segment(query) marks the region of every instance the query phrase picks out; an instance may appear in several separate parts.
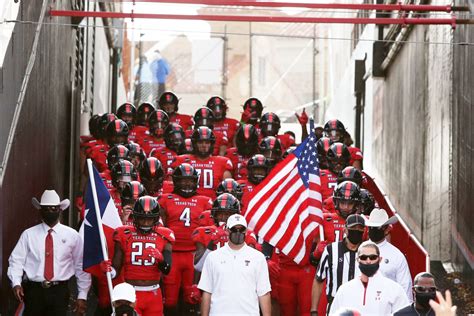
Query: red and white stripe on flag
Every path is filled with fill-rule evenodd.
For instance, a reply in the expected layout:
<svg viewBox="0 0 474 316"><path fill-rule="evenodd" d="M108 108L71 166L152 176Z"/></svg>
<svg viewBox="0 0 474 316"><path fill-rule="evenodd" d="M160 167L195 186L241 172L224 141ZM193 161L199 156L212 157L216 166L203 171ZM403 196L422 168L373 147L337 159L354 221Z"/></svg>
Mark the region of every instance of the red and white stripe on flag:
<svg viewBox="0 0 474 316"><path fill-rule="evenodd" d="M245 216L249 224L249 228L253 229L257 235L273 246L279 249L286 255L293 259L297 264L307 264L310 250L307 246L307 240L322 222L322 198L318 164L316 158L315 137L303 143L283 161L278 164L267 177L252 193ZM308 173L308 164L311 168Z"/></svg>

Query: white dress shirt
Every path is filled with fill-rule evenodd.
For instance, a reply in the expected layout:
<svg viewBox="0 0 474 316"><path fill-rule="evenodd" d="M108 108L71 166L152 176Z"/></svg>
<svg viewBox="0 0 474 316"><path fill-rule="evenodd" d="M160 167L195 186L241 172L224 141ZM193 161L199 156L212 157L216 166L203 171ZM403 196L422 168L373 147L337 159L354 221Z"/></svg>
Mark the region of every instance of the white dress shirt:
<svg viewBox="0 0 474 316"><path fill-rule="evenodd" d="M384 276L396 282L401 285L407 295L408 300L409 300L411 304L413 296L412 291L412 281L410 272L408 264L406 259L404 255L401 251L386 240L385 240L377 244L379 249L382 260L380 263L380 270Z"/></svg>
<svg viewBox="0 0 474 316"><path fill-rule="evenodd" d="M82 240L78 232L67 226L59 223L52 228L54 263L54 278L50 281L66 281L76 274L78 290L78 299L86 299L88 291L91 285L91 275L82 270L83 258L83 245ZM21 285L23 274L24 272L29 281L38 282L44 281L45 253L45 240L50 227L43 222L24 231L10 256L7 274L12 283L12 287Z"/></svg>
<svg viewBox="0 0 474 316"><path fill-rule="evenodd" d="M253 248L246 245L238 250L232 250L226 242L225 246L214 251L209 254L206 259L198 288L211 294L210 315L213 316L221 315L246 316L252 315L259 316L259 297L269 293L271 289L267 264L264 255Z"/></svg>
<svg viewBox="0 0 474 316"><path fill-rule="evenodd" d="M368 278L367 286L365 287L359 276L341 286L338 290L330 309L329 315L336 315L339 310L343 308L356 309L361 315L368 316L378 316L391 315L396 311L408 305L409 302L402 287L400 285L384 276L379 271L372 277Z"/></svg>

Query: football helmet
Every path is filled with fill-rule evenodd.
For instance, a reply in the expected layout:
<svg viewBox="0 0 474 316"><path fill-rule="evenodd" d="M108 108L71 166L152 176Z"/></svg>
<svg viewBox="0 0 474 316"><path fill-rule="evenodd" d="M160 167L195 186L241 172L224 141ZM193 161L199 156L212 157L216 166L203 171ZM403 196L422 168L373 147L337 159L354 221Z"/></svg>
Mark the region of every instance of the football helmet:
<svg viewBox="0 0 474 316"><path fill-rule="evenodd" d="M197 156L202 158L209 157L213 153L215 141L215 136L213 132L209 127L205 126L201 126L196 128L193 133L191 137L193 149L193 153Z"/></svg>
<svg viewBox="0 0 474 316"><path fill-rule="evenodd" d="M253 156L248 160L247 165L248 175L247 177L250 182L254 184L258 184L262 182L266 177L270 171L271 167L270 163L266 157L260 154L258 154Z"/></svg>
<svg viewBox="0 0 474 316"><path fill-rule="evenodd" d="M137 109L135 118L136 122L136 125L147 126L148 118L148 117L155 109L155 107L150 103L146 102L141 104L140 104L138 108Z"/></svg>
<svg viewBox="0 0 474 316"><path fill-rule="evenodd" d="M219 121L225 119L227 110L227 105L224 99L218 96L212 96L208 101L206 105L206 107L207 107L213 111L215 118L216 121Z"/></svg>
<svg viewBox="0 0 474 316"><path fill-rule="evenodd" d="M250 157L258 152L258 134L256 129L253 125L249 124L242 124L238 129L236 134L235 139L237 150L239 154L245 157Z"/></svg>
<svg viewBox="0 0 474 316"><path fill-rule="evenodd" d="M160 215L160 206L156 198L146 195L139 198L135 203L134 208L132 213L133 217L133 221L134 225L139 232L143 234L147 234L153 231L154 226L158 223Z"/></svg>
<svg viewBox="0 0 474 316"><path fill-rule="evenodd" d="M360 190L359 186L355 183L351 181L344 181L337 186L334 190L333 194L333 198L334 204L336 211L341 217L346 218L350 215L357 212L359 208L360 198Z"/></svg>
<svg viewBox="0 0 474 316"><path fill-rule="evenodd" d="M260 120L259 126L261 130L263 137L270 136L276 136L278 133L280 129L281 125L279 117L274 113L273 112L264 113Z"/></svg>
<svg viewBox="0 0 474 316"><path fill-rule="evenodd" d="M175 168L172 174L172 178L174 187L174 193L175 193L184 197L190 197L196 194L197 187L198 185L199 175L197 171L194 167L187 163L184 163Z"/></svg>
<svg viewBox="0 0 474 316"><path fill-rule="evenodd" d="M326 155L328 163L328 167L330 171L331 171L335 174L340 174L338 173L348 166L351 158L351 155L346 145L339 143L333 143L328 150Z"/></svg>
<svg viewBox="0 0 474 316"><path fill-rule="evenodd" d="M215 223L218 227L224 225L227 221L228 217L234 214L240 214L240 202L236 197L229 193L223 193L216 198L213 203L211 211L211 215Z"/></svg>
<svg viewBox="0 0 474 316"><path fill-rule="evenodd" d="M238 182L235 180L231 178L227 178L222 181L218 186L216 190L216 193L218 196L224 193L230 193L240 201L242 197L243 193L242 189Z"/></svg>

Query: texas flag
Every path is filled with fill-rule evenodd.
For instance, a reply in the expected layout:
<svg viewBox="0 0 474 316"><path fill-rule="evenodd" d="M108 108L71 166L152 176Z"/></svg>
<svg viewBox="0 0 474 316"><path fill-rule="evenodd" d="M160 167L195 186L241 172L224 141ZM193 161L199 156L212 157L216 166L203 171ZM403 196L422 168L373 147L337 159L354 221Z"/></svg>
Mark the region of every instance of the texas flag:
<svg viewBox="0 0 474 316"><path fill-rule="evenodd" d="M123 225L113 200L110 195L97 170L92 162L88 161L92 168L93 177L89 176L89 181L85 196L86 206L85 217L80 230L80 233L83 238L84 249L83 252L83 270L95 275L101 275L98 264L104 260L104 256L102 250L98 221L96 212L99 212L106 241L109 257L111 258L113 254L113 233L116 228ZM99 210L95 208L92 182L94 180Z"/></svg>

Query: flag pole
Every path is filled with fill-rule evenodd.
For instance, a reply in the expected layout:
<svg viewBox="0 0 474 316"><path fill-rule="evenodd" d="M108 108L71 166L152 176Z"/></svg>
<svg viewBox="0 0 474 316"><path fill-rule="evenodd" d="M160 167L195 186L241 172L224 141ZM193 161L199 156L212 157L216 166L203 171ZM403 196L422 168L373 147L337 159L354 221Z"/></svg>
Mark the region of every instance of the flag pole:
<svg viewBox="0 0 474 316"><path fill-rule="evenodd" d="M91 187L93 198L96 216L97 220L101 246L103 255L104 261L109 260L108 255L105 236L103 229L102 222L96 188L95 181L95 176L94 176L92 160L91 159L87 159L88 170L89 174L89 179ZM106 275L110 298L113 312L115 312L112 302L113 302L112 295L113 287L111 273L108 271Z"/></svg>

